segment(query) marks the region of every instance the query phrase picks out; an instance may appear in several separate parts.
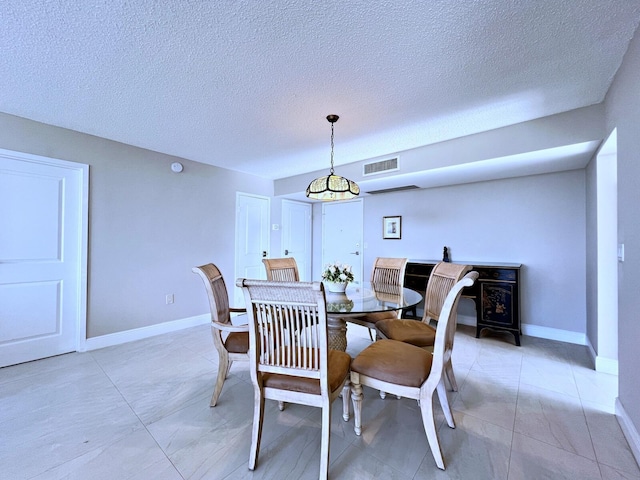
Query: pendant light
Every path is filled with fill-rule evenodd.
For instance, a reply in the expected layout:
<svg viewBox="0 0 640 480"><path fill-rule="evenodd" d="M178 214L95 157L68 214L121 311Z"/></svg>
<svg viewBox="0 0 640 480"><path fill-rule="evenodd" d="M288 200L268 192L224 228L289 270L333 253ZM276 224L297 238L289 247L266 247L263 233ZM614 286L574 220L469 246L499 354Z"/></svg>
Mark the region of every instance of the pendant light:
<svg viewBox="0 0 640 480"><path fill-rule="evenodd" d="M310 183L306 190L306 195L308 198L325 201L344 200L353 198L359 195L360 189L357 183L338 175L334 175L334 124L339 119L339 115L328 115L327 119L331 124L331 166L329 175L317 178Z"/></svg>

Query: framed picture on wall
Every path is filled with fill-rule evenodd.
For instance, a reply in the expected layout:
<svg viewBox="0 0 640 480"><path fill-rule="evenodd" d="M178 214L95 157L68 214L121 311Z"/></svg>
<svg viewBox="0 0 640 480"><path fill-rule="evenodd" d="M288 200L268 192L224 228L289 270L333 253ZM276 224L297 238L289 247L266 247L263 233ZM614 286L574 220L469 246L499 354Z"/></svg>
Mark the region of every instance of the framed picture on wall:
<svg viewBox="0 0 640 480"><path fill-rule="evenodd" d="M384 216L383 219L383 239L401 239L401 224L402 216Z"/></svg>

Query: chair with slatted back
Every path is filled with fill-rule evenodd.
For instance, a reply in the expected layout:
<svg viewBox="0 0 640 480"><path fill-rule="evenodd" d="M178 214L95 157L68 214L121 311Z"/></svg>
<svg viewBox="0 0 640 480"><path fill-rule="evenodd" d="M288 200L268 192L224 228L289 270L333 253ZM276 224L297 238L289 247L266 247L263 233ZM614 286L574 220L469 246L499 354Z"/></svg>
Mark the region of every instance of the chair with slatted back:
<svg viewBox="0 0 640 480"><path fill-rule="evenodd" d="M328 349L326 303L323 285L317 282L285 282L239 279L236 284L243 288L249 318L250 358L250 370L254 391L254 411L252 437L249 462L249 470L255 470L259 453L263 421L265 399L273 399L282 402L290 402L322 408L320 479L327 479L329 460L329 446L332 402L342 393L343 399L343 417L346 422L349 418L349 366L352 359L347 353Z"/></svg>
<svg viewBox="0 0 640 480"><path fill-rule="evenodd" d="M376 292L379 284L381 292L385 287L394 289L394 292L401 292L404 284L404 280L407 258L389 258L377 257L374 263L371 276L371 283L376 284ZM372 331L375 331L377 321L389 319L399 319L403 310L379 312L360 316L346 317L349 322L368 327L371 340L373 340Z"/></svg>
<svg viewBox="0 0 640 480"><path fill-rule="evenodd" d="M295 281L299 281L299 274L295 258L291 257L286 257L284 258L264 259L262 260L266 270L267 280L274 281L286 281L290 282Z"/></svg>
<svg viewBox="0 0 640 480"><path fill-rule="evenodd" d="M435 335L435 341L432 353L413 345L395 340L381 339L371 344L356 356L351 365L351 377L355 424L354 428L357 436L362 433L362 423L363 385L403 397L415 399L419 401L423 424L432 453L438 468L445 470L445 465L436 430L433 407L433 395L437 393L447 424L452 428L456 428L448 401L444 381L447 356L447 339L455 328L456 306L463 288L473 285L478 276L478 272L471 272L448 289L439 313L439 323Z"/></svg>
<svg viewBox="0 0 640 480"><path fill-rule="evenodd" d="M376 323L377 334L379 338L397 340L430 350L432 351L436 335L436 328L430 325L431 321L438 322L445 299L453 286L471 270L472 266L444 262L440 262L432 269L427 285L424 302L424 312L422 321L407 319L386 319ZM455 320L454 327L450 329L450 334L446 341L447 356L445 366L446 379L448 380L452 390L457 391L457 386L451 361L455 330Z"/></svg>
<svg viewBox="0 0 640 480"><path fill-rule="evenodd" d="M245 313L246 309L229 307L228 292L222 275L216 265L211 263L197 267L193 267L192 271L200 276L204 284L209 302L211 315L211 329L214 345L218 353L218 371L216 383L210 404L212 407L216 406L219 397L225 380L234 361L248 361L249 333L246 315L239 315L235 320L236 325L231 323L231 313ZM223 332L226 336L223 340Z"/></svg>

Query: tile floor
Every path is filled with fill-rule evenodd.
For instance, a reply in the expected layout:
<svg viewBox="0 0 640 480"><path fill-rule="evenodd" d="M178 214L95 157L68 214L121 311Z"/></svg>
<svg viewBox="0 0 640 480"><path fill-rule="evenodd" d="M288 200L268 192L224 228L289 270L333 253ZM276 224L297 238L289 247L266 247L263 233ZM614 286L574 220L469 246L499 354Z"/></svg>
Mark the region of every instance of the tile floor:
<svg viewBox="0 0 640 480"><path fill-rule="evenodd" d="M217 362L207 325L82 354L76 353L0 369L0 477L5 480L22 479L316 479L319 472L320 410L291 404L281 413L274 402L267 402L265 426L258 466L254 473L247 470L252 418L252 390L246 364L234 364L217 407L209 408ZM458 428L450 430L439 414L439 435L448 470L438 471L430 452L415 401L390 397L382 400L375 391L365 388L362 437L353 433L353 420L342 421L340 400L334 403L332 424L330 477L334 479L543 479L640 479L640 471L612 411L617 390L617 378L591 370L585 347L524 336L521 348L515 347L510 336L485 336L477 341L471 328L460 326L454 351L454 363L460 391L449 395ZM354 325L349 332L349 351L353 356L370 342L366 334Z"/></svg>

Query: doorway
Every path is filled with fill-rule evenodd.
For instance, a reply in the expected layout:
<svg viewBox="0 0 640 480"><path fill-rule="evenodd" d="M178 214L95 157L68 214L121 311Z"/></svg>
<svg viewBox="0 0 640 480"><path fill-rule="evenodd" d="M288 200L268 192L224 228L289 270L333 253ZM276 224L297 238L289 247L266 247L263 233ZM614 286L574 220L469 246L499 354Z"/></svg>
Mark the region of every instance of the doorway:
<svg viewBox="0 0 640 480"><path fill-rule="evenodd" d="M300 281L311 281L312 231L312 205L308 203L289 200L282 200L282 257L291 257L295 258L298 268Z"/></svg>
<svg viewBox="0 0 640 480"><path fill-rule="evenodd" d="M86 337L88 199L88 165L0 149L0 319L0 367L48 357L83 349Z"/></svg>
<svg viewBox="0 0 640 480"><path fill-rule="evenodd" d="M322 227L322 267L328 263L338 262L351 265L354 276L354 283L361 283L363 279L363 199L326 203L322 205L323 222Z"/></svg>
<svg viewBox="0 0 640 480"><path fill-rule="evenodd" d="M235 278L266 279L266 274L262 259L268 257L270 246L269 228L270 222L270 201L268 197L237 192L236 197L235 256ZM244 297L241 289L234 287L234 305L244 305Z"/></svg>

